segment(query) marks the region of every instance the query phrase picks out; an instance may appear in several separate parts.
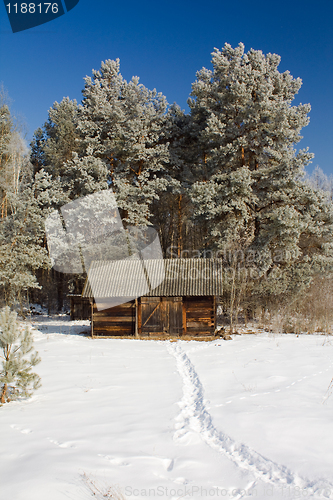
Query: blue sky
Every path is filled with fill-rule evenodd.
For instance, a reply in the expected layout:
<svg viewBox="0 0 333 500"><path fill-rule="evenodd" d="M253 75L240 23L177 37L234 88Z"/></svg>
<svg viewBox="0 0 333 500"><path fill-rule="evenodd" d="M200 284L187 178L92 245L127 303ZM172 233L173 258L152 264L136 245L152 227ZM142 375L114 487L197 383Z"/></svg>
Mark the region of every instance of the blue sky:
<svg viewBox="0 0 333 500"><path fill-rule="evenodd" d="M318 165L328 174L333 174L332 148L333 142L333 1L296 0L273 2L258 0L234 0L230 2L211 0L200 1L176 0L114 2L105 0L80 0L77 6L62 17L39 27L13 34L8 21L4 4L0 5L0 78L13 101L12 110L23 117L28 129L27 140L31 139L34 130L45 122L48 110L55 101L59 101L66 95L81 102L84 76L91 75L91 69L99 69L102 60L120 58L121 72L127 80L135 74L146 87L155 88L166 96L169 103L176 101L183 109L187 109L186 103L197 70L211 65L211 53L215 47L222 48L226 41L235 47L241 40L247 52L250 48L279 54L282 58L279 71L289 70L293 76L302 78L303 85L294 103L311 103L310 125L304 129L300 147L309 147L315 158L309 170Z"/></svg>

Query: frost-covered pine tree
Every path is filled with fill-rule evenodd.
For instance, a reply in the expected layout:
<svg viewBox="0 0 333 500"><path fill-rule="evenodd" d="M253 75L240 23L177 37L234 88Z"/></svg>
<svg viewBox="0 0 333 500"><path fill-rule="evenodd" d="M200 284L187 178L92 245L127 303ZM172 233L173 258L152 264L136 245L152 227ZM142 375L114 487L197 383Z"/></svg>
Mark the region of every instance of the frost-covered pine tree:
<svg viewBox="0 0 333 500"><path fill-rule="evenodd" d="M48 119L42 128L37 129L31 143L31 157L30 159L35 171L39 171L42 168L56 178L63 175L63 164L72 158L73 153L79 151L80 147L79 133L77 129L78 111L78 106L76 100L71 101L68 97L64 97L60 103L55 102L48 112Z"/></svg>
<svg viewBox="0 0 333 500"><path fill-rule="evenodd" d="M68 198L62 190L60 182L42 169L27 179L20 180L18 193L8 193L10 211L2 220L0 226L0 289L2 298L7 305L11 305L16 302L22 303L27 297L29 290L41 288L37 278L37 271L41 269L48 269L51 265L45 242L45 227L44 220L51 211L67 202Z"/></svg>
<svg viewBox="0 0 333 500"><path fill-rule="evenodd" d="M0 88L0 196L1 218L2 220L11 210L9 194L17 194L19 188L19 184L22 177L26 173L28 164L27 151L22 135L20 134L19 127L10 111L9 104L9 99L3 88Z"/></svg>
<svg viewBox="0 0 333 500"><path fill-rule="evenodd" d="M298 285L308 283L314 260L327 258L326 263L330 264L329 234L332 229L332 211L325 207L322 197L313 193L302 180L304 169L313 156L306 150L295 151L295 146L301 139L300 130L308 124L309 104L291 105L301 86L301 78L294 79L288 71L281 73L277 70L281 58L275 54L264 55L261 51L252 49L244 54L244 45L240 43L234 50L228 43L222 50L215 49L212 60L213 70L203 69L197 73L197 79L192 88L192 98L189 102L194 129L197 137L198 162L202 169L203 180L194 184L192 191L192 199L196 206L196 217L208 220L211 236L219 250L247 251L252 264L256 266L260 276L265 276L266 294L271 280L271 293L285 292L291 286L295 289Z"/></svg>
<svg viewBox="0 0 333 500"><path fill-rule="evenodd" d="M104 182L111 186L116 196L118 205L126 222L132 225L144 225L149 224L152 203L166 187L168 183L166 167L169 161L168 146L163 137L163 128L167 103L163 95L149 90L140 83L136 76L129 82L125 81L119 71L119 60L103 62L99 71L93 71L93 77L86 77L83 103L79 110L78 129L81 135L83 150L77 157L67 163L66 182L84 185L89 176L97 182L95 190L101 189L100 184ZM103 167L106 174L103 179ZM91 175L92 170L98 175Z"/></svg>
<svg viewBox="0 0 333 500"><path fill-rule="evenodd" d="M23 297L29 288L34 288L38 285L35 275L35 270L41 267L47 267L48 258L46 250L42 248L43 236L43 222L41 214L41 208L33 189L32 170L24 140L6 103L2 103L0 107L0 199L1 206L0 217L0 284L1 300L10 305L15 301L21 302ZM4 98L0 91L0 104Z"/></svg>
<svg viewBox="0 0 333 500"><path fill-rule="evenodd" d="M55 102L48 112L48 120L43 127L36 131L32 142L30 159L33 166L33 180L29 189L35 200L36 212L40 218L43 239L45 237L44 228L44 222L50 211L57 210L74 199L84 197L89 194L108 188L108 170L103 162L86 151L84 155L78 155L82 148L82 140L78 126L78 107L76 100L72 101L68 98L63 98L61 103ZM38 272L38 280L43 288L41 292L32 294L35 299L46 303L49 311L55 308L59 311L63 308L68 279L62 274L53 269L46 272ZM84 275L76 274L70 278L75 284L73 289L81 291L81 282ZM42 250L46 251L46 244L44 239Z"/></svg>
<svg viewBox="0 0 333 500"><path fill-rule="evenodd" d="M32 391L38 389L41 385L39 376L31 370L41 361L38 354L33 347L33 340L32 333L27 325L23 330L18 322L16 312L12 310L7 306L0 311L0 356L2 363L0 370L0 403L2 404L16 399L19 397L27 397L32 395Z"/></svg>
<svg viewBox="0 0 333 500"><path fill-rule="evenodd" d="M154 202L153 211L154 215L153 222L158 227L161 241L164 252L167 257L194 256L205 256L205 251L207 244L207 225L205 220L192 219L194 208L189 195L193 184L206 178L202 166L201 159L205 150L209 145L200 144L199 127L194 123L191 115L187 114L175 103L170 106L166 115L166 122L164 128L163 140L168 144L169 154L169 163L168 167L169 183L167 190L159 195L159 199Z"/></svg>
<svg viewBox="0 0 333 500"><path fill-rule="evenodd" d="M327 176L319 166L317 165L311 175L307 175L305 179L308 184L315 190L320 190L327 193L328 199L331 203L333 200L333 175Z"/></svg>

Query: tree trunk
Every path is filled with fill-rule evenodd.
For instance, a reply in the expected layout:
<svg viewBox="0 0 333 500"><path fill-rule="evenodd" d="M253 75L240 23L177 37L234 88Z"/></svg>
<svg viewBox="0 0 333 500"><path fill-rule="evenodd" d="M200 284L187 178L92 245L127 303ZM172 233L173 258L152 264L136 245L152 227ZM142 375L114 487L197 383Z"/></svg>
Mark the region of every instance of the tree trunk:
<svg viewBox="0 0 333 500"><path fill-rule="evenodd" d="M138 305L138 300L136 297L135 302L135 338L139 338L139 327L138 323L139 319L138 311L139 303Z"/></svg>
<svg viewBox="0 0 333 500"><path fill-rule="evenodd" d="M178 258L182 257L181 256L182 250L182 209L181 204L182 200L182 196L180 193L178 201Z"/></svg>
<svg viewBox="0 0 333 500"><path fill-rule="evenodd" d="M55 276L57 279L57 311L60 312L62 311L64 303L64 295L63 290L64 286L64 277L63 273L56 272L55 275Z"/></svg>
<svg viewBox="0 0 333 500"><path fill-rule="evenodd" d="M0 399L0 401L3 405L6 401L7 391L8 387L6 382L3 387Z"/></svg>

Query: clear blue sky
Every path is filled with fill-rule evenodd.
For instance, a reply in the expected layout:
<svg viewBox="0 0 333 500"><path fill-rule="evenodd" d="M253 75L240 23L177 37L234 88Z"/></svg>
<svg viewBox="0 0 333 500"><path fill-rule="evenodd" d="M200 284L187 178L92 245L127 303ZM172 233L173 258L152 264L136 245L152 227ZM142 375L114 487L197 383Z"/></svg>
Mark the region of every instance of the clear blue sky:
<svg viewBox="0 0 333 500"><path fill-rule="evenodd" d="M289 70L294 77L302 77L303 85L295 103L311 103L310 125L304 129L301 147L308 146L315 156L311 169L318 164L328 174L333 174L332 148L333 144L333 0L281 0L277 2L240 0L225 2L221 0L192 0L128 1L123 3L106 0L80 0L77 6L62 17L39 27L13 34L8 21L4 4L0 4L0 78L13 101L13 111L23 116L28 128L27 140L30 140L35 129L42 126L54 101L59 101L65 96L81 101L84 76L91 74L92 68L99 69L102 60L120 58L121 72L127 80L136 74L146 87L155 88L166 96L169 103L176 101L182 108L187 109L186 103L196 71L211 64L211 53L215 47L222 48L226 41L235 47L242 40L247 51L251 48L279 54L282 58L279 71Z"/></svg>

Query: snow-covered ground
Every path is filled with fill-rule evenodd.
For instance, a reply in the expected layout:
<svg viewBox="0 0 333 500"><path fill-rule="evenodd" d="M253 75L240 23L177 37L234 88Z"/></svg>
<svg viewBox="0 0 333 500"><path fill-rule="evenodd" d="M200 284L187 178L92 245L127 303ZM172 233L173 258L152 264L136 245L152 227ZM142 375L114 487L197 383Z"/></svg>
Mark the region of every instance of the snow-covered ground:
<svg viewBox="0 0 333 500"><path fill-rule="evenodd" d="M84 480L89 478L101 489L117 485L126 499L229 498L289 499L302 498L333 498L333 398L327 390L333 375L333 337L302 335L279 335L267 334L234 336L232 341L202 342L92 339L78 334L88 329L87 322L77 322L40 316L34 319L36 347L43 361L35 368L42 378L43 385L30 400L9 403L0 408L0 500L80 500L112 497L92 495Z"/></svg>

